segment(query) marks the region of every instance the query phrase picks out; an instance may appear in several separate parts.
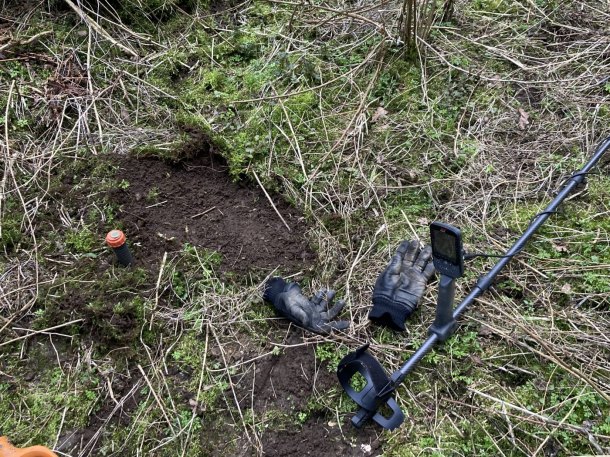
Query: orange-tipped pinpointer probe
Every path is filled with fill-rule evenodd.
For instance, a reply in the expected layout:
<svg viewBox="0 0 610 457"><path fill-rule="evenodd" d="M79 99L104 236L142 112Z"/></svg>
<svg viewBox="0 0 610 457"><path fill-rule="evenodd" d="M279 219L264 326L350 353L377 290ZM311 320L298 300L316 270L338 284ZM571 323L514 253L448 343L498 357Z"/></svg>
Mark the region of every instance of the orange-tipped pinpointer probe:
<svg viewBox="0 0 610 457"><path fill-rule="evenodd" d="M8 439L4 436L0 436L0 457L57 457L57 455L53 452L47 448L42 446L34 446L20 449L16 448L9 443Z"/></svg>
<svg viewBox="0 0 610 457"><path fill-rule="evenodd" d="M133 261L131 253L127 245L126 240L126 235L120 230L116 229L110 231L106 236L106 244L114 250L118 263L123 266L129 266Z"/></svg>

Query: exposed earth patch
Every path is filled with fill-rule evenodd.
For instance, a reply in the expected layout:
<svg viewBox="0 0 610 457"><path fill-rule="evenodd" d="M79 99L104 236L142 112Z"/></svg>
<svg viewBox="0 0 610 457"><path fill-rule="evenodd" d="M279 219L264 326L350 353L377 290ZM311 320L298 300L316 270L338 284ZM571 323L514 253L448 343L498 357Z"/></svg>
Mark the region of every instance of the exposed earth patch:
<svg viewBox="0 0 610 457"><path fill-rule="evenodd" d="M269 432L263 436L263 450L265 456L285 457L316 456L378 456L381 452L381 446L373 426L369 424L366 429L358 430L346 422L340 426L336 423L325 418L313 418L300 427Z"/></svg>
<svg viewBox="0 0 610 457"><path fill-rule="evenodd" d="M315 256L308 243L304 232L305 222L303 216L284 200L274 197L274 204L290 228L286 227L261 189L256 187L233 182L228 175L228 165L219 157L206 150L199 151L197 157L174 164L151 158L126 157L121 159L117 180L124 184L112 197L121 205L118 220L122 222L138 263L143 266L160 265L164 253L179 250L186 243L221 253L220 270L240 273L256 270L268 273L277 268L282 272L294 273L308 269L315 262Z"/></svg>
<svg viewBox="0 0 610 457"><path fill-rule="evenodd" d="M244 375L244 381L239 383L247 389L241 394L240 403L247 408L252 407L258 416L270 410L275 410L289 413L305 409L307 401L313 396L318 395L337 384L337 380L328 370L325 364L321 364L315 355L315 345L304 341L304 331L293 326L284 342L280 336L271 340L284 346L279 355L272 355L256 361L249 367L249 371Z"/></svg>
<svg viewBox="0 0 610 457"><path fill-rule="evenodd" d="M271 416L274 412L293 415L307 410L305 422L288 427L267 427L261 437L262 449L265 456L300 456L307 455L330 456L358 456L377 455L381 445L378 440L378 431L373 424L357 431L346 418L344 423L339 423L334 415L323 407L317 409L311 404L311 400L328 395L332 389L339 387L336 375L328 369L327 363L321 363L316 357L316 345L306 342L303 337L307 335L302 329L292 328L284 342L281 354L263 358L255 362L239 384L244 388L254 385L254 389L241 393L240 400L243 408L253 408L256 417Z"/></svg>

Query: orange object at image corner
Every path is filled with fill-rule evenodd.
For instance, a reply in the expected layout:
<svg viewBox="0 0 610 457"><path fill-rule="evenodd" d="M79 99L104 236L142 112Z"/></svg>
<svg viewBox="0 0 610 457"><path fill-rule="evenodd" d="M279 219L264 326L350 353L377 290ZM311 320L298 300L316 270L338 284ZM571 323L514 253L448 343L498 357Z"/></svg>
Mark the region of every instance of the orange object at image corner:
<svg viewBox="0 0 610 457"><path fill-rule="evenodd" d="M13 447L5 436L0 436L0 457L56 457L58 456L47 448L42 446L34 446L26 448L20 449Z"/></svg>

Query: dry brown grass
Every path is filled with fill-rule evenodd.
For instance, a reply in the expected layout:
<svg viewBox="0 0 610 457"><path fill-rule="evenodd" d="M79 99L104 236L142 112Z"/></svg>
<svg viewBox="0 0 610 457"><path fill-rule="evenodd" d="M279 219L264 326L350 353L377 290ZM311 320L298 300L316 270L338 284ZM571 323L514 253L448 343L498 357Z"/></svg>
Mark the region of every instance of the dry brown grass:
<svg viewBox="0 0 610 457"><path fill-rule="evenodd" d="M318 247L320 269L310 288L332 285L350 302L344 314L352 320L350 331L330 337L304 336L303 344L331 343L344 352L368 341L389 371L397 368L425 336L433 311L434 283L405 335L394 335L372 327L367 319L372 285L400 238L427 238L427 223L438 218L465 228L471 250L504 252L570 173L583 163L600 138L608 134L609 16L603 2L573 2L551 6L529 1L509 3L457 2L455 24L433 26L431 39L419 38L421 52L413 62L420 79L396 81L392 99L383 101L377 87L388 72L401 58L395 47L402 2L389 2L315 5L273 0L273 7L294 12L288 25L275 33L266 61L270 62L282 53L317 57L325 80L285 89L280 81L270 82L256 97L239 99L233 105L247 118L258 114L273 132L268 153L251 167L265 188L274 183L310 216L309 236ZM582 245L609 246L607 177L592 175L589 189L566 204L566 213L549 221L532 246L509 265L497 290L480 299L464 317L457 335L476 334L478 346L461 338L424 362L398 393L399 402L411 413L402 429L383 436L389 455L473 455L459 446L473 442L483 455L568 455L574 452L563 436L584 437L591 453L609 453L610 433L596 430L610 412L609 291L580 288L587 272L608 279L609 255L594 262ZM2 347L4 360L27 358L34 309L41 289L54 280L57 271L74 267L75 257L48 255L48 236L37 231L41 213L57 212L59 225L78 231L86 223L48 195L55 171L71 162L106 154L124 154L145 142L165 147L175 141L174 112L160 99L183 103L153 78L156 67L169 63L175 51L191 45L189 32L211 22L211 13L197 10L183 35L151 37L133 31L108 11L97 13L80 2L67 2L85 22L58 40L47 30L30 31L27 24L47 6L35 3L28 11L13 6L3 11L5 40L0 40L3 64L14 59L48 67L50 75L42 80L34 70L0 82L3 117L0 219L6 222L14 212L21 214L20 229L26 247L3 255L0 277L0 333L3 342L23 337L20 344ZM132 410L125 441L107 449L109 455L119 455L134 441L154 454L176 449L175 455L189 455L200 414L197 407L181 426L174 420L181 410L166 363L183 338L195 335L202 344L196 398L223 379L222 408L235 431L237 451L259 453L266 417L252 418L236 399L241 375L253 362L273 354L267 347L254 354L250 345L267 316L251 315L252 305L260 301L261 280L250 286L226 287L202 261L192 272L207 275L211 285L203 293L192 290L179 304L163 305L157 297L170 291L178 259L169 257L156 278L154 300L147 301L142 334L159 324L166 332L152 343L143 337L137 346L143 357L134 365L109 355L100 360L90 344L73 350L78 355L62 361L54 342L73 339L54 328L41 330L57 357L57 366L69 386L85 367L104 379L95 393L100 403L112 405L74 455L89 456L125 403L136 397L142 407ZM289 100L296 95L311 93L319 100L317 115L292 116ZM337 392L318 398L330 416L344 417L347 407ZM248 18L250 3L235 6L236 24L220 24L210 33L220 41L228 39L227 29ZM459 285L460 297L493 261L473 263L470 277ZM112 388L117 378L133 384L117 402ZM457 101L457 122L447 128L446 111L454 96ZM349 57L367 45L367 53L350 64L337 64L336 55ZM324 42L339 37L346 43L327 58ZM210 127L221 136L227 132L225 120L210 115ZM19 384L23 380L0 364L0 374ZM37 124L14 130L19 119L33 118ZM274 172L278 165L297 172L299 178ZM584 404L594 418L577 424ZM413 194L428 203L423 209L410 202ZM278 107L279 118L264 110L271 104ZM217 107L195 108L206 116ZM532 396L548 399L541 408ZM30 53L27 47L39 41L42 45ZM146 385L148 394L136 395Z"/></svg>

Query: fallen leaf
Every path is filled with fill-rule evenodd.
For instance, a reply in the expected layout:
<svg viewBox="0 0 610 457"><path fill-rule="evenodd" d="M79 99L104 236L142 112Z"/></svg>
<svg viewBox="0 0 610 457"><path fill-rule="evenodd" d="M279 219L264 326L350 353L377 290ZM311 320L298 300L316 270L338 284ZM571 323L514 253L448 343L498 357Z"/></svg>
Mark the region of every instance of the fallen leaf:
<svg viewBox="0 0 610 457"><path fill-rule="evenodd" d="M568 283L567 283L562 286L561 291L562 293L569 294L572 292L571 285Z"/></svg>
<svg viewBox="0 0 610 457"><path fill-rule="evenodd" d="M529 125L529 114L526 112L521 108L518 109L519 115L519 120L518 125L521 130L525 130L527 125Z"/></svg>
<svg viewBox="0 0 610 457"><path fill-rule="evenodd" d="M482 360L479 356L475 355L471 355L471 360L477 365L483 365L483 361Z"/></svg>
<svg viewBox="0 0 610 457"><path fill-rule="evenodd" d="M564 252L568 252L568 247L565 245L560 243L552 242L552 244L554 248L557 252L563 253Z"/></svg>
<svg viewBox="0 0 610 457"><path fill-rule="evenodd" d="M388 112L387 110L380 106L379 106L375 111L371 119L371 122L374 123L383 118L387 116Z"/></svg>
<svg viewBox="0 0 610 457"><path fill-rule="evenodd" d="M493 335L493 330L487 326L482 324L478 331L478 334L481 336L488 336Z"/></svg>

